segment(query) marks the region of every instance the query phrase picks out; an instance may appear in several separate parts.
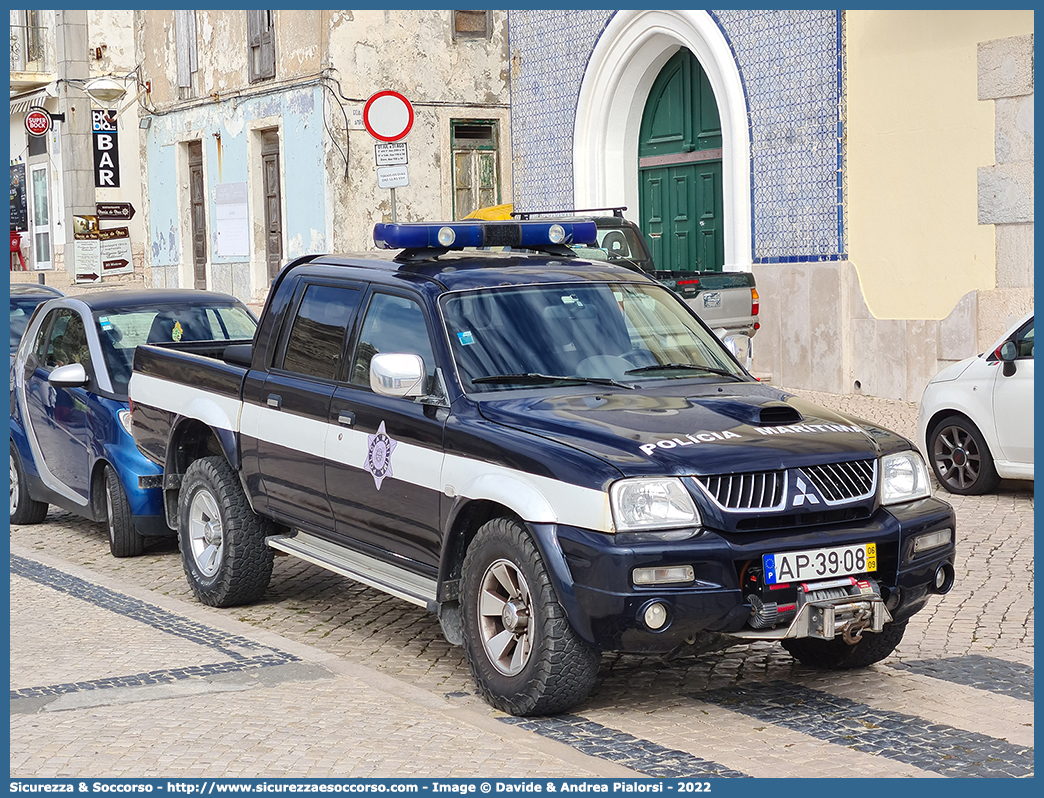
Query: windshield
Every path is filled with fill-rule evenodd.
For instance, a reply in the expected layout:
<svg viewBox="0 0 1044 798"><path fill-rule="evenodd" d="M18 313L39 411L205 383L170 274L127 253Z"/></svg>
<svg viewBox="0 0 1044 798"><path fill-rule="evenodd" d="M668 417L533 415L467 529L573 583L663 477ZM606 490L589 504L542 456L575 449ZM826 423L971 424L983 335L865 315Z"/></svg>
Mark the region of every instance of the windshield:
<svg viewBox="0 0 1044 798"><path fill-rule="evenodd" d="M640 265L645 258L645 252L634 230L629 227L617 227L605 228L599 227L596 232L597 236L597 242L589 246L583 245L572 245L571 247L578 255L589 259L614 262L627 266Z"/></svg>
<svg viewBox="0 0 1044 798"><path fill-rule="evenodd" d="M443 315L460 377L465 391L500 391L535 385L574 382L604 383L609 381L633 387L650 380L700 378L744 380L749 379L713 336L663 286L623 283L584 283L504 288L449 294L442 298Z"/></svg>
<svg viewBox="0 0 1044 798"><path fill-rule="evenodd" d="M131 375L135 348L139 345L172 342L251 340L254 335L256 321L245 307L240 305L187 305L165 304L145 307L111 308L94 313L102 349L115 394L127 394L127 387Z"/></svg>

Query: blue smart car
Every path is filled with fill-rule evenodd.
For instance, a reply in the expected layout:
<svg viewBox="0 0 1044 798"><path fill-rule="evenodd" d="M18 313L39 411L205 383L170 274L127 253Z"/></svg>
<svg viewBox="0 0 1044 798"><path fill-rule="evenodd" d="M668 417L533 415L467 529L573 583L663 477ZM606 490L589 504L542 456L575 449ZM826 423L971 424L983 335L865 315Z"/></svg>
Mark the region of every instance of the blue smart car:
<svg viewBox="0 0 1044 798"><path fill-rule="evenodd" d="M12 524L40 523L51 504L108 526L111 553L118 558L141 554L146 537L173 535L166 523L161 486L161 469L139 454L131 435L128 387L136 347L143 343L172 345L191 351L195 342L210 347L251 341L257 320L247 307L230 295L194 290L106 290L49 300L35 310L11 364L10 453L10 511Z"/></svg>

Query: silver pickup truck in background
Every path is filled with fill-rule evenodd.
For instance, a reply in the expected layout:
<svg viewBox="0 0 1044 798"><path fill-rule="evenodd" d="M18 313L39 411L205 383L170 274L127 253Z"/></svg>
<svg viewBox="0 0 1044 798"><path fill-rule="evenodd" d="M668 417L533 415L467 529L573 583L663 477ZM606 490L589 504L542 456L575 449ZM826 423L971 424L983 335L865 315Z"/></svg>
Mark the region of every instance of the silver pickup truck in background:
<svg viewBox="0 0 1044 798"><path fill-rule="evenodd" d="M759 298L753 274L748 272L668 271L657 269L644 236L636 224L623 216L626 207L600 209L509 213L513 217L521 219L572 216L593 219L597 225L597 246L572 246L579 255L594 260L602 260L636 269L651 276L679 295L716 334L749 371L752 365L752 338L759 328Z"/></svg>

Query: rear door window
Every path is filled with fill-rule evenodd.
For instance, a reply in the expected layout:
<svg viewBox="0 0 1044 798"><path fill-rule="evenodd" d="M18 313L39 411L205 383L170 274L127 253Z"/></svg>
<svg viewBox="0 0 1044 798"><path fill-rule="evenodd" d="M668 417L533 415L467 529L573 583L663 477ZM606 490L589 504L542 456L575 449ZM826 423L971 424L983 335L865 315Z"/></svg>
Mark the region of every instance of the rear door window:
<svg viewBox="0 0 1044 798"><path fill-rule="evenodd" d="M281 368L285 370L318 378L332 380L338 376L345 348L347 332L360 302L361 291L355 288L314 284L306 287L286 343Z"/></svg>

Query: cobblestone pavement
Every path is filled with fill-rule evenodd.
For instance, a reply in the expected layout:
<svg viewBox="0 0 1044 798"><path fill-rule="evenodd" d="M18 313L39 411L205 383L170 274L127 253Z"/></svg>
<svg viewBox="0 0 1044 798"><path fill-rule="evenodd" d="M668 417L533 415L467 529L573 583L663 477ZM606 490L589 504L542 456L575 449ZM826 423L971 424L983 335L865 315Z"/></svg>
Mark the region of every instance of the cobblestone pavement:
<svg viewBox="0 0 1044 798"><path fill-rule="evenodd" d="M896 653L880 664L856 672L822 673L799 666L777 645L765 643L671 661L648 657L605 655L593 697L570 715L518 720L488 707L475 693L461 649L446 644L435 618L420 609L291 557L279 557L264 601L223 611L197 604L186 585L175 543L162 541L137 559L112 559L103 527L53 509L44 524L11 529L11 776L83 776L247 777L510 776L888 777L1033 776L1033 483L1004 482L994 495L967 498L936 492L954 505L959 522L955 589L914 617ZM911 436L916 422L916 404L860 397L794 392Z"/></svg>

